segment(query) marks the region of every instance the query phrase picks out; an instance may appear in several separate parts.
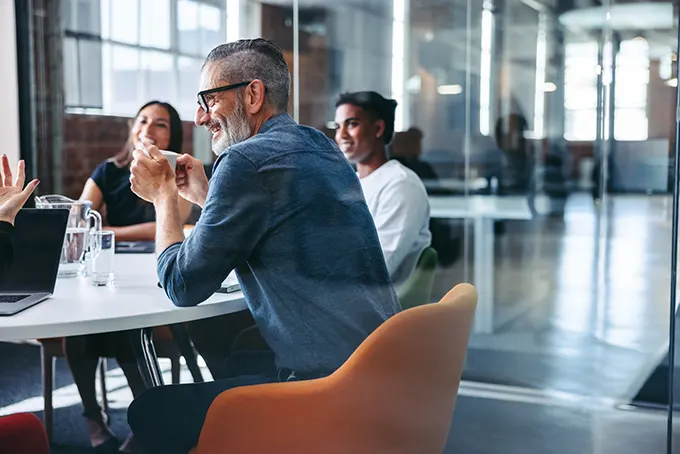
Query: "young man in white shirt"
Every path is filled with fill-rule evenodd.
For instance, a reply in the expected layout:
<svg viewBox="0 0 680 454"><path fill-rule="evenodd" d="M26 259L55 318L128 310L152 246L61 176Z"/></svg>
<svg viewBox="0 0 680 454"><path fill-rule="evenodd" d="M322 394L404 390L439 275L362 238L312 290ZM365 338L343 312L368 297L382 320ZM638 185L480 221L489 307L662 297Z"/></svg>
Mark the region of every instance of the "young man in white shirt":
<svg viewBox="0 0 680 454"><path fill-rule="evenodd" d="M393 137L396 101L387 99L375 92L344 93L337 99L335 120L336 128L335 140L348 160L355 165L370 213L373 217L392 282L396 287L404 283L414 270L421 252L431 243L431 234L429 230L429 203L424 185L415 173L395 160L387 160L386 147Z"/></svg>

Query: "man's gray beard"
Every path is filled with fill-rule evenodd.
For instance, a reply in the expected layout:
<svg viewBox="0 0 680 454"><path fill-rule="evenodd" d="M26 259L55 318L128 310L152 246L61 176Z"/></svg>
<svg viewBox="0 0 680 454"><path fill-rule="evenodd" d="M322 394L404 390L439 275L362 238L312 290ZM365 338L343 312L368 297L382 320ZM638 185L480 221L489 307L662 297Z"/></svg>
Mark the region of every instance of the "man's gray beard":
<svg viewBox="0 0 680 454"><path fill-rule="evenodd" d="M250 128L245 115L245 110L242 102L237 102L233 112L228 118L226 122L221 119L216 119L221 127L223 134L219 141L212 144L212 149L215 155L219 156L225 152L230 146L247 140L250 136Z"/></svg>

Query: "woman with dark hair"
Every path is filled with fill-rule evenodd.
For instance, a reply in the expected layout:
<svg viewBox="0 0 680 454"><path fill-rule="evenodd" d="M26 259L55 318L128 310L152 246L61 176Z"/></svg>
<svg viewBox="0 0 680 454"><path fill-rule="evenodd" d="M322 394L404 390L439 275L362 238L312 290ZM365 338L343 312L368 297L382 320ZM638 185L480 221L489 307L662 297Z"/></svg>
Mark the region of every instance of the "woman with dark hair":
<svg viewBox="0 0 680 454"><path fill-rule="evenodd" d="M130 189L130 165L134 148L144 140L151 142L160 149L181 153L183 133L182 122L178 113L170 104L158 101L150 101L140 108L132 125L126 145L116 156L100 164L86 183L79 199L92 201L92 209L98 210L105 204L108 229L114 231L116 241L153 241L155 236L155 213L153 205L137 197ZM191 204L180 197L180 210L184 220L190 216Z"/></svg>
<svg viewBox="0 0 680 454"><path fill-rule="evenodd" d="M143 141L151 142L160 149L181 153L182 141L182 123L178 113L170 104L158 101L150 101L140 108L131 126L127 143L119 154L99 165L87 181L80 199L91 201L93 210L106 206L107 229L115 231L115 241L153 241L155 237L155 211L153 205L137 197L130 189L130 165L132 161L132 151ZM145 385L139 372L130 343L130 331L90 335L64 338L64 346L68 363L83 403L84 410L83 415L87 425L92 446L103 450L116 449L118 442L98 403L95 388L95 373L102 357L114 357L122 370L135 397L145 390ZM138 452L134 439L130 436L120 448L121 452ZM188 219L192 205L180 197L180 209L183 220Z"/></svg>

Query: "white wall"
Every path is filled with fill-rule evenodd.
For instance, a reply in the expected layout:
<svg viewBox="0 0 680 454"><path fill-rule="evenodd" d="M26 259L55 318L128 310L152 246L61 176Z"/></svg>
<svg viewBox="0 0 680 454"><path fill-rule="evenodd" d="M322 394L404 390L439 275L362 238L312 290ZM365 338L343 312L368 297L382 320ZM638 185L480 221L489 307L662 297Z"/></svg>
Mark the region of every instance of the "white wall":
<svg viewBox="0 0 680 454"><path fill-rule="evenodd" d="M0 154L7 154L12 164L19 159L19 123L16 42L15 19L14 0L0 0L0 111L0 137L2 141L0 148Z"/></svg>

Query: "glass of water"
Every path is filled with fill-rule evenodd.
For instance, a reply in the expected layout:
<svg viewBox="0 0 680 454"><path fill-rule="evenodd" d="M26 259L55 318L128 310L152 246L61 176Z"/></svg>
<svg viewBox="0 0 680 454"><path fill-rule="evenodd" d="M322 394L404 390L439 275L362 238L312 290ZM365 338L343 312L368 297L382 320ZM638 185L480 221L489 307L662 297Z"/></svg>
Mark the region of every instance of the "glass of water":
<svg viewBox="0 0 680 454"><path fill-rule="evenodd" d="M114 267L115 245L115 235L113 231L95 231L90 233L91 274L90 275L93 286L106 286L114 283Z"/></svg>

